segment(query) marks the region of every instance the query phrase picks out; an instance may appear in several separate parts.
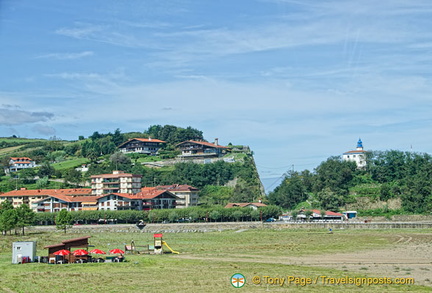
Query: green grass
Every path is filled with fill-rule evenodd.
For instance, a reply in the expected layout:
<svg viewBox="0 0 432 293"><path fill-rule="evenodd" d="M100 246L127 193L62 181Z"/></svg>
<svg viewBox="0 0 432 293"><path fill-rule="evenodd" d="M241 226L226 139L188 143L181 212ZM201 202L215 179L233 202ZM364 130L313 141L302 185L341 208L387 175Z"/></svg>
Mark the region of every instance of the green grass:
<svg viewBox="0 0 432 293"><path fill-rule="evenodd" d="M153 162L162 161L162 159L158 156L141 156L137 161L140 163L149 162ZM130 160L134 161L134 159L132 159Z"/></svg>
<svg viewBox="0 0 432 293"><path fill-rule="evenodd" d="M80 167L82 164L86 164L89 163L89 160L85 158L76 158L72 159L69 159L65 161L51 164L51 166L57 170L64 170L72 168Z"/></svg>
<svg viewBox="0 0 432 293"><path fill-rule="evenodd" d="M224 158L234 158L235 161L241 161L245 159L246 156L247 158L247 154L243 153L229 153L225 155Z"/></svg>
<svg viewBox="0 0 432 293"><path fill-rule="evenodd" d="M400 286L393 285L377 286L333 285L314 284L303 287L299 285L282 286L267 284L254 285L251 281L253 276L260 276L262 281L264 276L281 277L292 276L315 279L320 276L343 277L360 277L369 276L369 272L350 272L342 267L338 270L285 264L281 262L272 263L272 260L284 257L370 249L391 245L397 238L398 230L391 231L385 230L350 230L327 234L320 230L281 230L259 229L249 230L239 233L231 231L200 233L164 233L164 239L174 250L181 251L180 255L167 254L161 255L126 255L127 263L98 263L55 265L33 263L20 265L11 265L11 242L37 240L38 255L46 255L47 251L44 246L58 243L62 240L90 235L73 229L66 234L59 232L34 232L24 236L0 236L0 292L108 292L231 292L235 290L242 292L301 292L376 292L427 291L432 288L420 286ZM90 244L105 251L114 248L122 248L133 239L137 245L152 244L154 234L148 233L105 232L101 233L91 233ZM235 289L230 284L230 277L236 273L242 273L247 279L246 285L241 289ZM425 235L432 230L421 230ZM404 230L405 235L410 231Z"/></svg>
<svg viewBox="0 0 432 293"><path fill-rule="evenodd" d="M4 148L0 148L0 156L11 154L19 150L23 145L21 145L17 146Z"/></svg>

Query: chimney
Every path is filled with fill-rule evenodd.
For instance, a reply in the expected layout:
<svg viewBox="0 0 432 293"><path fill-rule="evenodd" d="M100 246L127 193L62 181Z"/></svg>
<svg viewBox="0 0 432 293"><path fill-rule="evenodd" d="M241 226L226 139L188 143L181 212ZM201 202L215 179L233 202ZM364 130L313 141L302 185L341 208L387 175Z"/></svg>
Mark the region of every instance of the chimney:
<svg viewBox="0 0 432 293"><path fill-rule="evenodd" d="M217 146L218 146L218 138L215 138L214 144Z"/></svg>

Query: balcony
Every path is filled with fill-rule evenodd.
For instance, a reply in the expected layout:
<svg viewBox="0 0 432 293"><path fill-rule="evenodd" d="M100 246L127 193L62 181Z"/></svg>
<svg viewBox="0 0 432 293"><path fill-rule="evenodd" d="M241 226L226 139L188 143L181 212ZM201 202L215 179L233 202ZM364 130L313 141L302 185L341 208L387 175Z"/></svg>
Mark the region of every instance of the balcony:
<svg viewBox="0 0 432 293"><path fill-rule="evenodd" d="M101 183L106 184L120 184L120 179L116 179L114 180L103 180L103 182Z"/></svg>

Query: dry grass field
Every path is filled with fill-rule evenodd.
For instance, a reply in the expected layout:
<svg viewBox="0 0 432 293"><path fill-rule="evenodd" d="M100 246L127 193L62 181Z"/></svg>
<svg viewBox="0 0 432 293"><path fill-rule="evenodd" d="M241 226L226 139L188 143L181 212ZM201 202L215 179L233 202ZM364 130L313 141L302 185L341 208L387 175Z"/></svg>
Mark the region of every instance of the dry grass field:
<svg viewBox="0 0 432 293"><path fill-rule="evenodd" d="M89 235L73 229L66 234L55 231L31 231L26 237L0 236L0 292L206 292L391 292L432 291L432 229L354 230L341 230L329 235L325 229L274 230L270 228L200 233L164 233L164 239L173 249L182 252L178 254L150 255L146 254L126 255L127 263L99 263L52 265L35 263L18 265L11 265L11 249L13 241L37 240L38 255L46 255L45 245L58 243L62 240ZM134 240L137 245L153 244L153 233L100 232L96 231L90 235L90 244L97 248L105 250L120 248ZM414 280L416 284L343 284L343 282L360 282L363 277L365 282L389 282ZM242 288L233 288L230 277L237 273L244 275L246 282ZM309 280L312 284L300 284Z"/></svg>

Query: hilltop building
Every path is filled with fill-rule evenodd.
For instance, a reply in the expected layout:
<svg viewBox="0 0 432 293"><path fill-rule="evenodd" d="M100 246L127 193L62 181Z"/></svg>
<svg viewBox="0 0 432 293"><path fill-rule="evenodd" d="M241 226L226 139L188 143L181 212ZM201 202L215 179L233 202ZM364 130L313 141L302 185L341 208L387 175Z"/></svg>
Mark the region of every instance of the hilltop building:
<svg viewBox="0 0 432 293"><path fill-rule="evenodd" d="M24 157L11 157L9 163L9 171L12 172L16 172L20 170L28 168L32 168L36 167L36 162L31 159L32 158Z"/></svg>
<svg viewBox="0 0 432 293"><path fill-rule="evenodd" d="M152 138L132 138L118 146L119 150L123 153L137 153L151 155L157 155L160 148L162 148L165 143L166 145L166 142L164 141Z"/></svg>
<svg viewBox="0 0 432 293"><path fill-rule="evenodd" d="M363 144L361 139L359 139L357 143L357 149L353 150L343 153L342 158L345 161L354 161L359 169L361 168L365 168L366 166L366 153L367 153L363 148Z"/></svg>
<svg viewBox="0 0 432 293"><path fill-rule="evenodd" d="M215 143L211 143L202 141L197 141L191 140L182 142L177 144L177 148L182 152L178 157L183 159L192 158L205 158L220 157L227 153L228 147L222 146L218 144L218 139L215 139Z"/></svg>

